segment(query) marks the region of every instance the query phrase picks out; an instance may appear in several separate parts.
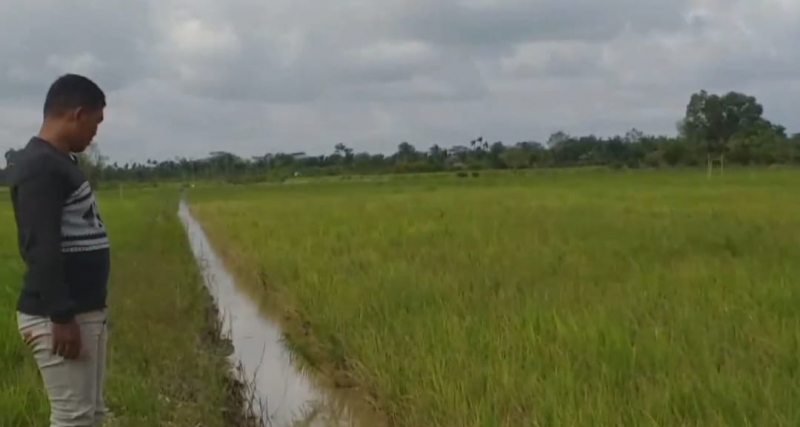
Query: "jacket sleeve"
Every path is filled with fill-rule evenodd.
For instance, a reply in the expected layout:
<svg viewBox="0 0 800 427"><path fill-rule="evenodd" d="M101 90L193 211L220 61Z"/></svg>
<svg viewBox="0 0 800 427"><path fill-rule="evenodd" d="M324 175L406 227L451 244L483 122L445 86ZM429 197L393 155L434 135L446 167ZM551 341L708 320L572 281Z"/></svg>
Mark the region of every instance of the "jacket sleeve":
<svg viewBox="0 0 800 427"><path fill-rule="evenodd" d="M67 196L64 180L53 170L42 168L19 184L16 191L19 218L24 224L24 240L28 250L28 281L40 294L50 319L56 323L68 323L74 316L74 303L70 298L67 286L63 279L63 256L61 250L61 231L62 211Z"/></svg>

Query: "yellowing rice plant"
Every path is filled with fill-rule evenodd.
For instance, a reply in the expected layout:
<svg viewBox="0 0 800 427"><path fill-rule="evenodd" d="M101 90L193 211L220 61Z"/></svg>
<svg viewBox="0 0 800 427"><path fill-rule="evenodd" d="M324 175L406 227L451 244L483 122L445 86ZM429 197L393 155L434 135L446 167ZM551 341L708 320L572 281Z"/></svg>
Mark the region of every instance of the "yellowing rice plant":
<svg viewBox="0 0 800 427"><path fill-rule="evenodd" d="M325 182L278 186L208 187L192 192L192 210L239 279L273 313L284 317L291 345L310 364L333 374L340 386L358 385L397 426L800 426L800 173L789 171L734 171L709 179L697 172L607 172L591 171L482 176L478 178L418 177L371 182Z"/></svg>

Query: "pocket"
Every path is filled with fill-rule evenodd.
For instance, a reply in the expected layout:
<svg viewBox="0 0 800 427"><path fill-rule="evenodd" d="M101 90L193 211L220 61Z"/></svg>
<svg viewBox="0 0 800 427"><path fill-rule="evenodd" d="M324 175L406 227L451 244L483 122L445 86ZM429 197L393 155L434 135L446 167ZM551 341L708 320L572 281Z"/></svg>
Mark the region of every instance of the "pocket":
<svg viewBox="0 0 800 427"><path fill-rule="evenodd" d="M105 311L94 311L80 314L75 317L76 321L79 325L102 325L106 324L107 320L107 315Z"/></svg>
<svg viewBox="0 0 800 427"><path fill-rule="evenodd" d="M19 312L17 312L17 316L18 328L20 331L38 328L49 324L50 320L49 318L40 316L35 316Z"/></svg>
<svg viewBox="0 0 800 427"><path fill-rule="evenodd" d="M40 336L50 334L50 321L48 318L29 315L22 313L17 313L18 323L18 329L20 336L27 346L31 346Z"/></svg>

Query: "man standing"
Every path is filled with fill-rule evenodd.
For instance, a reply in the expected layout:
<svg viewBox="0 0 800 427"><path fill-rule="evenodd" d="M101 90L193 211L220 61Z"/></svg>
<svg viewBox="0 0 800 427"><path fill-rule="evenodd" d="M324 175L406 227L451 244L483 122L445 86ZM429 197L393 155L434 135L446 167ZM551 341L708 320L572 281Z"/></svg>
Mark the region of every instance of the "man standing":
<svg viewBox="0 0 800 427"><path fill-rule="evenodd" d="M108 237L92 191L73 154L83 152L92 141L103 118L106 103L104 93L95 83L83 76L68 74L57 79L50 87L44 105L44 120L38 135L32 138L23 150L16 153L9 169L9 181L18 234L19 252L27 267L17 307L18 324L21 335L33 353L49 398L51 427L95 427L106 412L103 390L107 337L106 318L106 298L110 264Z"/></svg>

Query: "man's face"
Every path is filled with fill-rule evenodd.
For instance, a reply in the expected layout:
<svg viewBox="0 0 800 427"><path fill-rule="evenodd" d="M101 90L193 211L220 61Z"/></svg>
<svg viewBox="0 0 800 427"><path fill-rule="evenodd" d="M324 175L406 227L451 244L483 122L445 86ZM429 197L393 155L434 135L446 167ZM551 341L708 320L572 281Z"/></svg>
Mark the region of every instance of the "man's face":
<svg viewBox="0 0 800 427"><path fill-rule="evenodd" d="M99 125L104 121L104 108L91 110L89 109L77 108L70 117L70 131L71 135L70 150L75 153L79 153L84 152L91 143L96 135Z"/></svg>

